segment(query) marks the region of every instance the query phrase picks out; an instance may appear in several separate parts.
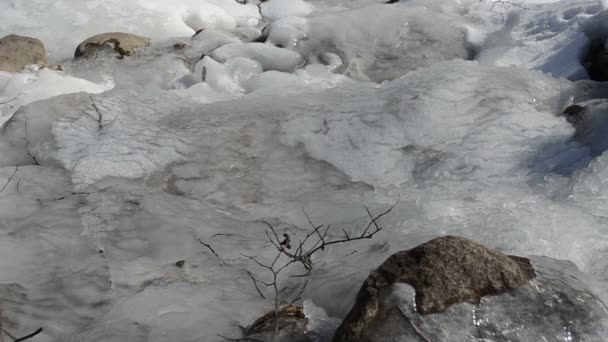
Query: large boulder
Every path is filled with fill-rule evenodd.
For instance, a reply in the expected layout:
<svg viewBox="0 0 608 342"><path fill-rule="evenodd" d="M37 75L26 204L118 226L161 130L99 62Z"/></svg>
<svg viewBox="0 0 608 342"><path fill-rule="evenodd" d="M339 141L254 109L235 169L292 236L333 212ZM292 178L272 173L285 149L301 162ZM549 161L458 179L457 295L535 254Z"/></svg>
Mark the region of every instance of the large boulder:
<svg viewBox="0 0 608 342"><path fill-rule="evenodd" d="M138 49L148 46L150 43L150 38L140 36L132 34L119 32L110 32L106 33L100 34L91 37L79 44L74 53L75 58L84 57L89 57L94 56L100 53L108 53L115 54L120 58L133 55L136 51Z"/></svg>
<svg viewBox="0 0 608 342"><path fill-rule="evenodd" d="M504 255L486 248L478 243L458 237L448 236L435 239L412 249L396 253L390 257L368 277L358 294L355 305L339 327L334 337L333 342L373 342L392 341L397 342L506 341L517 342L566 340L566 336L573 336L576 340L601 341L604 336L608 336L608 312L602 302L580 281L576 278L579 274L574 265L543 258L530 259Z"/></svg>
<svg viewBox="0 0 608 342"><path fill-rule="evenodd" d="M40 64L44 65L48 64L48 59L45 47L39 39L35 38L11 34L0 39L0 71L17 72L23 70L25 66L32 64Z"/></svg>

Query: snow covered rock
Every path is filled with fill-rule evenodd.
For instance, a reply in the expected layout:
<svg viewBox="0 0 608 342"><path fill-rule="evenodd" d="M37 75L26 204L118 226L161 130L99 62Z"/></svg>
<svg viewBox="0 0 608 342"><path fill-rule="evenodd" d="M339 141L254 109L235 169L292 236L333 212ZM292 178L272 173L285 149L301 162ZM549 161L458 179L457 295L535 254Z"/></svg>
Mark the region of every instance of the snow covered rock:
<svg viewBox="0 0 608 342"><path fill-rule="evenodd" d="M535 276L528 259L507 256L490 250L475 242L454 235L437 238L411 249L393 254L375 271L366 280L357 297L357 301L337 332L334 341L366 341L369 335L392 307L386 308L382 307L386 290L396 283L408 283L416 289L416 311L423 315L444 312L453 304L464 302L479 303L483 296L498 294L522 286Z"/></svg>
<svg viewBox="0 0 608 342"><path fill-rule="evenodd" d="M245 43L243 44L227 44L211 52L210 57L222 63L231 58L242 57L248 58L259 62L263 67L264 71L275 70L285 72L291 72L303 63L302 57L298 52L291 50L279 48L274 46L261 43Z"/></svg>
<svg viewBox="0 0 608 342"><path fill-rule="evenodd" d="M132 34L119 32L109 32L107 33L99 34L91 37L79 44L74 54L74 58L92 56L100 51L115 51L121 57L132 55L138 49L150 45L150 38L140 36Z"/></svg>
<svg viewBox="0 0 608 342"><path fill-rule="evenodd" d="M333 341L432 341L436 342L505 340L512 341L545 341L567 340L568 337L588 341L601 341L608 332L608 312L606 307L579 278L581 274L573 264L548 258L537 257L532 259L504 255L486 248L472 241L451 236L437 238L412 249L394 254L369 276L358 294L355 305L336 333Z"/></svg>
<svg viewBox="0 0 608 342"><path fill-rule="evenodd" d="M425 6L388 6L380 4L346 11L325 13L308 18L305 25L291 18L285 18L272 23L269 34L270 40L274 43L280 42L285 46L295 46L294 50L299 52L311 63L318 63L325 59L328 53L332 53L340 57L344 64L339 71L353 78L378 82L395 79L413 70L427 67L440 61L456 59L467 59L470 55L465 46L464 31L454 24L454 17L435 12ZM287 31L288 37L279 38L286 25L285 20L293 24L294 29L301 28L299 34ZM421 18L433 17L433 26ZM375 18L372 22L366 18Z"/></svg>
<svg viewBox="0 0 608 342"><path fill-rule="evenodd" d="M0 39L0 71L17 72L23 70L26 65L35 64L48 64L47 54L44 45L39 39L11 34Z"/></svg>

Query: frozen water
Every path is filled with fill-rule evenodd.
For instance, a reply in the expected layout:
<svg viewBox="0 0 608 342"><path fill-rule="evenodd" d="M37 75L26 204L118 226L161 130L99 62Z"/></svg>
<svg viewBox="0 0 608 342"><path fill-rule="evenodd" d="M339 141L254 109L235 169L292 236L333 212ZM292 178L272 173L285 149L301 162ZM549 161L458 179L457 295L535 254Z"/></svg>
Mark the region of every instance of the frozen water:
<svg viewBox="0 0 608 342"><path fill-rule="evenodd" d="M274 255L260 220L268 221L289 234L302 236L309 227L303 208L315 224L332 224L334 235L359 231L367 222L364 204L377 214L401 198L394 211L382 219L383 230L373 240L329 247L312 257L315 266L304 292L305 310L312 315L319 341L328 340L333 324L347 313L363 278L392 253L447 233L468 237L510 254L543 255L576 263L600 299L608 299L607 179L605 86L573 80L587 77L579 62L588 42L605 34L605 1L525 1L525 6L497 7L478 1L409 0L390 5L371 0L289 1L293 6L270 0L261 14L254 0L242 5L232 0L120 1L31 0L1 2L0 35L11 33L40 37L64 72L42 69L0 74L0 242L0 306L9 331L20 336L44 326L40 341L220 341L216 334L239 337L238 325L247 325L272 307L270 291L261 299L245 270L266 276L246 255L270 261ZM68 59L81 39L100 32L121 30L152 37L152 45L127 58ZM559 114L571 103L590 105L583 124L574 127ZM279 278L290 297L303 279L289 277L303 272L295 266ZM206 28L193 38L194 30Z"/></svg>

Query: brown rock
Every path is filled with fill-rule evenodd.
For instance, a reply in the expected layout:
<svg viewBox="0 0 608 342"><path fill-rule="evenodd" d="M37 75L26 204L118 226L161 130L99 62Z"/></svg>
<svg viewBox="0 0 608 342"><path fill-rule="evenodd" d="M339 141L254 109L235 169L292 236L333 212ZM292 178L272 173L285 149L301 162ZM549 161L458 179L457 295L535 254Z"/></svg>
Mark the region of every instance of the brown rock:
<svg viewBox="0 0 608 342"><path fill-rule="evenodd" d="M79 44L74 54L75 58L93 56L101 49L110 49L116 52L120 58L133 55L137 49L150 45L150 38L140 36L132 34L119 32L110 32L92 36Z"/></svg>
<svg viewBox="0 0 608 342"><path fill-rule="evenodd" d="M22 70L26 65L35 64L39 64L44 65L48 64L48 57L44 45L39 39L11 34L0 39L0 71L17 72Z"/></svg>
<svg viewBox="0 0 608 342"><path fill-rule="evenodd" d="M351 342L364 341L362 337L371 322L384 315L381 309L381 292L388 289L395 283L405 283L411 285L415 290L416 311L422 315L442 312L454 304L464 302L479 303L482 296L495 295L527 284L529 280L535 277L535 272L528 259L514 256L508 256L488 249L478 243L460 237L446 236L431 240L412 249L395 253L386 260L379 268L372 272L363 285L358 294L355 305L339 327L334 337L333 342Z"/></svg>

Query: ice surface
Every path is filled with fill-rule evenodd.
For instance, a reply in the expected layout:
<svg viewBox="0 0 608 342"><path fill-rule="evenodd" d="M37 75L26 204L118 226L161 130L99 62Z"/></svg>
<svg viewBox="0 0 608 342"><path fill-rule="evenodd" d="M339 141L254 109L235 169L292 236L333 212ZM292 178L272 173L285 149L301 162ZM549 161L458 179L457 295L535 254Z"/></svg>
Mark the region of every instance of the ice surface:
<svg viewBox="0 0 608 342"><path fill-rule="evenodd" d="M36 101L50 98L59 95L80 92L85 92L94 94L103 92L111 89L114 85L112 79L106 79L106 83L96 84L83 79L76 78L63 73L44 68L39 70L26 71L19 73L0 72L0 89L2 89L0 100L0 126L14 114L20 107Z"/></svg>
<svg viewBox="0 0 608 342"><path fill-rule="evenodd" d="M328 340L332 327L349 309L362 280L390 254L444 234L459 234L511 254L548 256L575 262L601 299L608 299L606 216L608 160L605 154L605 86L570 80L585 77L579 61L587 42L604 34L605 4L594 0L525 2L540 9L497 8L480 1L412 0L389 5L370 0L308 1L287 9L274 0L265 5L278 20L263 22L254 1L244 5L231 0L115 1L34 0L1 2L0 33L29 34L43 39L54 61L62 61L63 73L46 69L0 74L0 104L3 117L0 132L0 305L10 331L22 336L43 325L42 341L220 341L216 334L239 337L238 325L247 325L272 307L270 292L261 299L245 270L264 275L246 255L268 260L275 256L260 221L266 220L284 231L301 237L309 227L303 208L316 224L332 224L334 235L359 231L367 222L364 204L377 214L401 198L395 210L381 220L385 229L372 240L327 248L312 258L315 266L303 297L321 307L329 318L318 318L319 341ZM67 59L81 39L105 31L127 31L154 38L151 46L128 58ZM585 126L572 127L560 114L569 104L592 103ZM288 277L303 272L297 267L281 275L288 295L304 279ZM194 28L206 27L193 38Z"/></svg>

